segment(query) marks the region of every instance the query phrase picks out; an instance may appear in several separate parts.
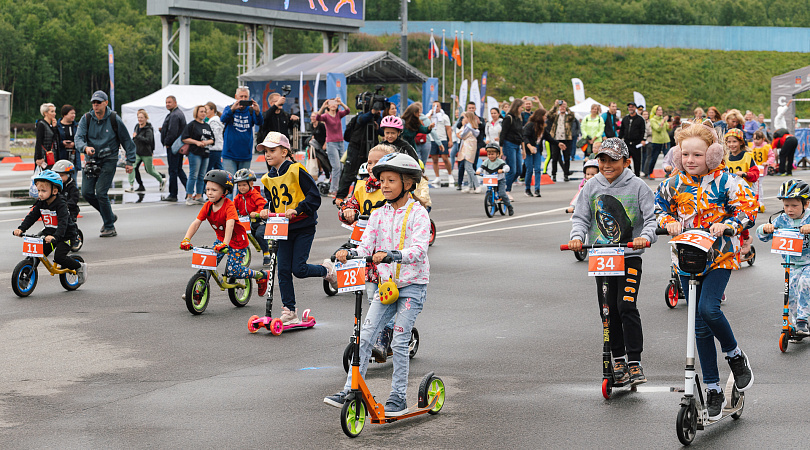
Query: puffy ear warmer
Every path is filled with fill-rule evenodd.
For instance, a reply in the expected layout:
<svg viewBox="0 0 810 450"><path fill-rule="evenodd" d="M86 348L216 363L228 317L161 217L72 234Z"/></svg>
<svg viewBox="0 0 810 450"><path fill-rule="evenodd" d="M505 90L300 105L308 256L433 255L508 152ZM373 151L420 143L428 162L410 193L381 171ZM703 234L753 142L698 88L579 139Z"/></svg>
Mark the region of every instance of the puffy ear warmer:
<svg viewBox="0 0 810 450"><path fill-rule="evenodd" d="M724 161L725 153L723 147L717 143L713 143L706 151L706 162L709 172L715 169ZM685 173L684 166L683 168L681 150L679 146L675 146L670 149L671 152L676 152L672 156L672 160L674 167L678 169L680 172Z"/></svg>

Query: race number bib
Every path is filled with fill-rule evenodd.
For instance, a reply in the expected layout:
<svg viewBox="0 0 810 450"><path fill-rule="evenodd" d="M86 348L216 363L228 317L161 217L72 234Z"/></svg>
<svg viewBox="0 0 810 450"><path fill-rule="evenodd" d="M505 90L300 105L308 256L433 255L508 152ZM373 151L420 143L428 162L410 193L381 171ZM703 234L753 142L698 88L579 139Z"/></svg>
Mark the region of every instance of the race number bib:
<svg viewBox="0 0 810 450"><path fill-rule="evenodd" d="M42 221L45 227L58 227L58 220L56 211L45 210L41 210L41 215Z"/></svg>
<svg viewBox="0 0 810 450"><path fill-rule="evenodd" d="M44 257L44 244L43 238L27 237L23 237L23 256L40 257Z"/></svg>
<svg viewBox="0 0 810 450"><path fill-rule="evenodd" d="M366 263L364 259L353 259L348 261L344 264L337 261L335 267L337 272L338 284L338 293L351 292L365 289L365 271Z"/></svg>
<svg viewBox="0 0 810 450"><path fill-rule="evenodd" d="M705 252L709 252L716 239L716 237L707 232L700 230L690 230L692 231L687 231L671 239L669 244L684 244L691 245L700 249Z"/></svg>
<svg viewBox="0 0 810 450"><path fill-rule="evenodd" d="M625 275L625 267L624 258L625 248L622 247L618 248L601 248L589 249L588 276L621 276Z"/></svg>
<svg viewBox="0 0 810 450"><path fill-rule="evenodd" d="M792 229L778 229L780 230L775 230L771 249L771 253L793 256L801 256L803 244L803 237L799 231Z"/></svg>
<svg viewBox="0 0 810 450"><path fill-rule="evenodd" d="M244 229L245 229L246 233L250 234L252 233L251 226L251 221L249 216L240 216L238 221L242 224Z"/></svg>
<svg viewBox="0 0 810 450"><path fill-rule="evenodd" d="M483 177L483 185L486 186L492 186L494 187L498 185L498 175L496 174L485 174Z"/></svg>
<svg viewBox="0 0 810 450"><path fill-rule="evenodd" d="M368 222L368 220L359 220L355 222L352 233L349 240L353 244L358 245L362 242L362 237Z"/></svg>
<svg viewBox="0 0 810 450"><path fill-rule="evenodd" d="M197 269L210 270L216 270L217 266L217 257L216 252L212 249L194 248L192 255L192 267Z"/></svg>
<svg viewBox="0 0 810 450"><path fill-rule="evenodd" d="M289 219L285 217L268 217L265 229L265 239L287 240L288 234Z"/></svg>

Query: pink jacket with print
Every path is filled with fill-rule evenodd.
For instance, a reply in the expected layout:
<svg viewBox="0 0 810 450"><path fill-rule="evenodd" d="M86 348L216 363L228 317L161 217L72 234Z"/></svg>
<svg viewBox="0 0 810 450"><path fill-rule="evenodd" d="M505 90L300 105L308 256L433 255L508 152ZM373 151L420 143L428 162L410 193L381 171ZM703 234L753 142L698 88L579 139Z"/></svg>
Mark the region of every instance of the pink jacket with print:
<svg viewBox="0 0 810 450"><path fill-rule="evenodd" d="M373 212L363 236L361 244L357 247L356 252L361 256L368 256L378 251L398 250L399 246L402 228L408 205L413 204L411 212L405 225L405 237L403 247L400 251L402 255L400 274L396 284L400 287L412 284L428 284L430 267L427 253L430 230L430 221L427 211L419 202L410 199L405 205L396 210L388 203ZM379 279L383 281L395 278L397 263L378 265Z"/></svg>

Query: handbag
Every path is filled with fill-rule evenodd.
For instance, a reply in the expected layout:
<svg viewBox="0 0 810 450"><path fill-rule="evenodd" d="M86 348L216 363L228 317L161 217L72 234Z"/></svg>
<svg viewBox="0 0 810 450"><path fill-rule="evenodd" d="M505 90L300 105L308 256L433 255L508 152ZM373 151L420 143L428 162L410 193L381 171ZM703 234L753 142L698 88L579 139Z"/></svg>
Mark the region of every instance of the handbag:
<svg viewBox="0 0 810 450"><path fill-rule="evenodd" d="M172 144L170 148L172 153L173 154L177 154L182 146L184 145L182 141L181 137L178 137Z"/></svg>
<svg viewBox="0 0 810 450"><path fill-rule="evenodd" d="M188 155L190 147L190 144L183 144L179 149L177 153L181 154L182 155Z"/></svg>
<svg viewBox="0 0 810 450"><path fill-rule="evenodd" d="M415 136L415 143L418 144L425 144L427 141L427 135L422 133L417 133Z"/></svg>
<svg viewBox="0 0 810 450"><path fill-rule="evenodd" d="M49 150L45 152L45 159L46 165L51 166L55 164L55 156L53 152L54 151Z"/></svg>
<svg viewBox="0 0 810 450"><path fill-rule="evenodd" d="M307 160L305 169L310 175L316 177L319 173L319 168L314 148L310 144L307 154Z"/></svg>

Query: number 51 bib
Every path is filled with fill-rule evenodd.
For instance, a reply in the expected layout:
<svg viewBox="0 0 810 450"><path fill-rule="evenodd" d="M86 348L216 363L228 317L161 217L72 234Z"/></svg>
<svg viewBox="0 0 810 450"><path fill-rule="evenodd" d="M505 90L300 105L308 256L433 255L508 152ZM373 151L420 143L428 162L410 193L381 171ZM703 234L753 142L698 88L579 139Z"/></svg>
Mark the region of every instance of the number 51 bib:
<svg viewBox="0 0 810 450"><path fill-rule="evenodd" d="M299 180L300 171L305 169L300 163L292 163L285 174L275 177L269 177L265 174L260 180L269 193L269 200L274 212L282 212L293 209L296 209L298 204L305 199L305 195L300 187Z"/></svg>

